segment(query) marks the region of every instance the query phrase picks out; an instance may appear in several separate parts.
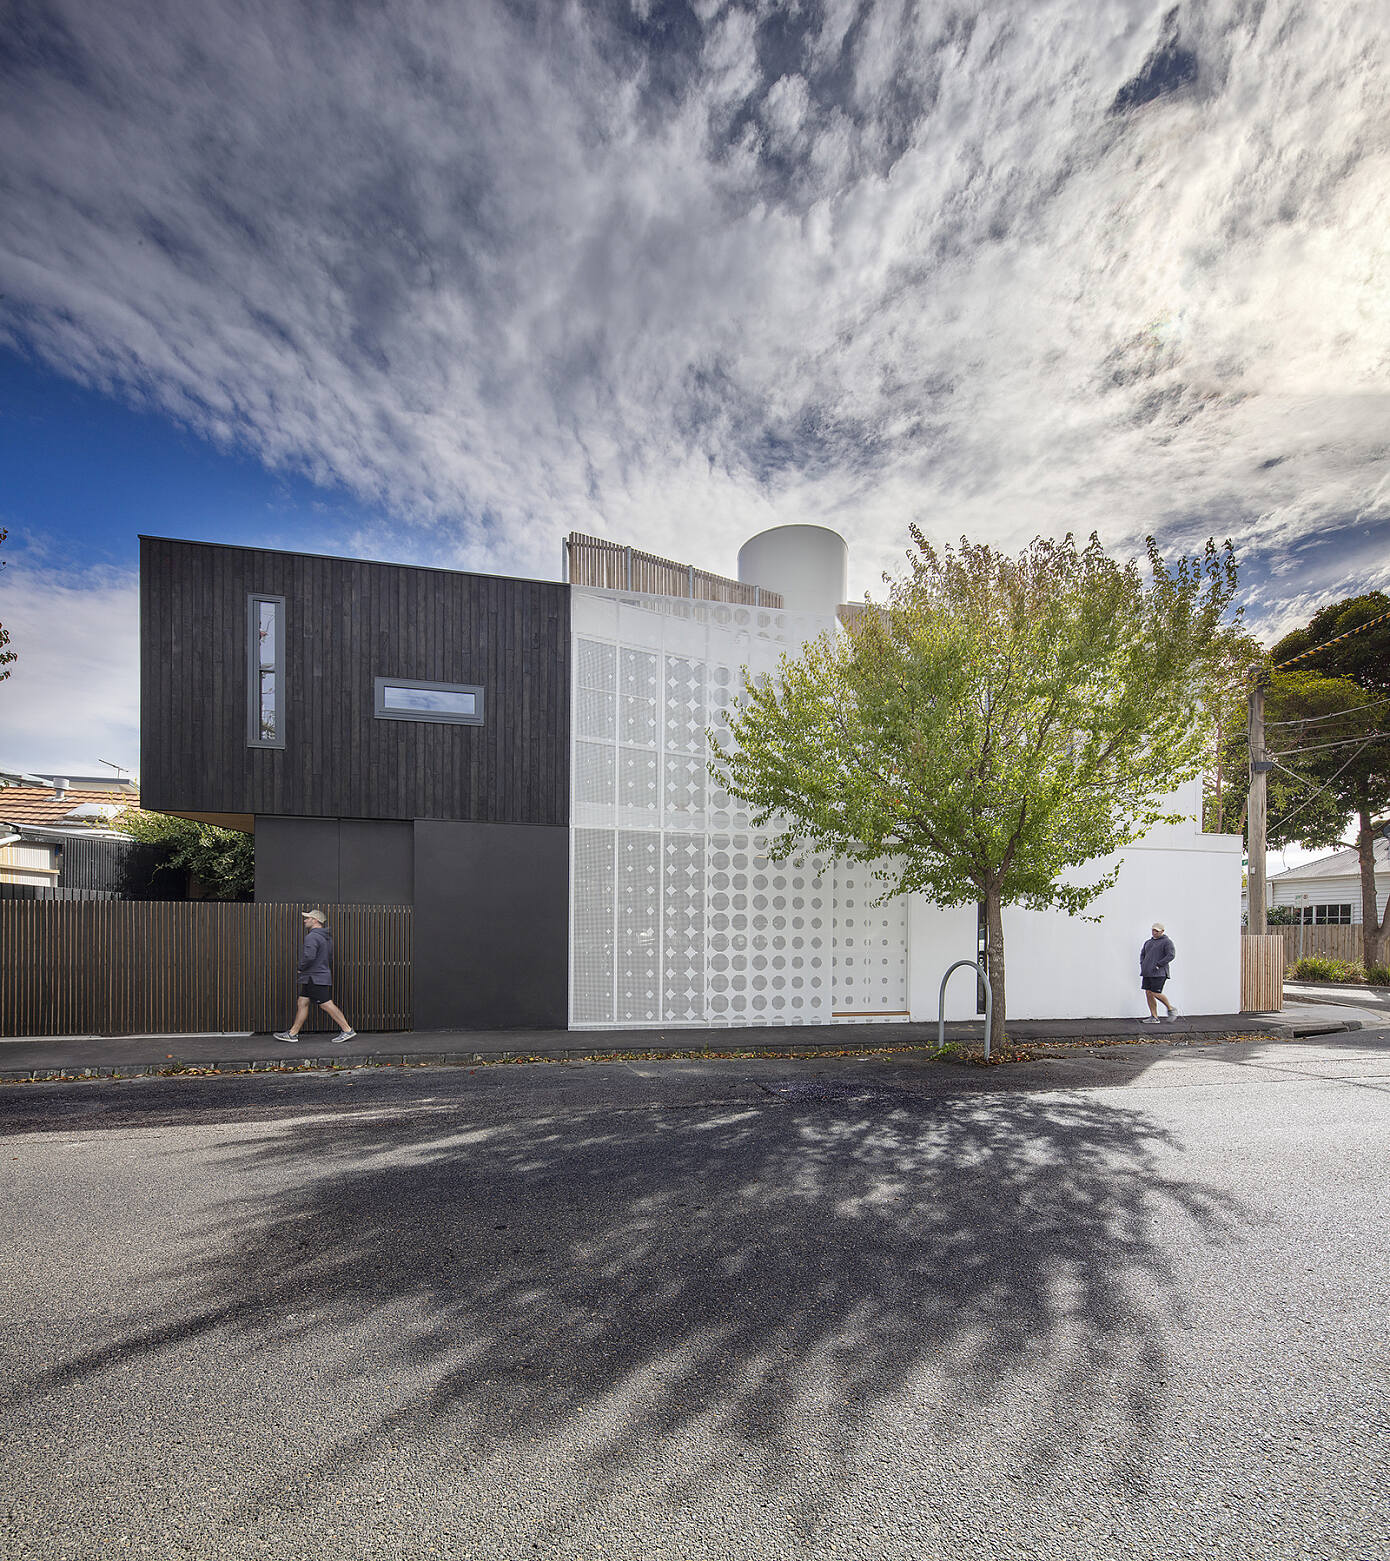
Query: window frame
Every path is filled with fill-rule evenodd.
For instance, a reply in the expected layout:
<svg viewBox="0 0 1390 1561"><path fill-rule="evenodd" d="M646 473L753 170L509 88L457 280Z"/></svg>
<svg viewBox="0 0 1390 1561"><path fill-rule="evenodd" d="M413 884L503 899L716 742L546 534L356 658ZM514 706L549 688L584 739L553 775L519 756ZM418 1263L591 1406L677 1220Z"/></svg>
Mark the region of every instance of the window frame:
<svg viewBox="0 0 1390 1561"><path fill-rule="evenodd" d="M1294 907L1299 913L1299 917L1294 924L1308 926L1349 926L1354 925L1355 906L1353 902L1338 901L1330 902L1310 903ZM1329 914L1334 911L1339 913L1334 917Z"/></svg>
<svg viewBox="0 0 1390 1561"><path fill-rule="evenodd" d="M374 679L374 716L378 719L401 720L453 725L478 726L485 724L485 690L479 685L451 683L442 681L377 675ZM471 694L474 699L474 714L468 715L445 711L402 710L387 708L384 702L384 694L387 687L413 689L442 693Z"/></svg>
<svg viewBox="0 0 1390 1561"><path fill-rule="evenodd" d="M247 599L247 635L246 658L247 680L247 745L252 748L285 749L285 634L287 615L285 595L265 592L249 592ZM276 735L267 739L261 730L261 674L269 669L274 677L276 720ZM260 656L260 612L264 604L272 605L277 613L273 663L267 669Z"/></svg>

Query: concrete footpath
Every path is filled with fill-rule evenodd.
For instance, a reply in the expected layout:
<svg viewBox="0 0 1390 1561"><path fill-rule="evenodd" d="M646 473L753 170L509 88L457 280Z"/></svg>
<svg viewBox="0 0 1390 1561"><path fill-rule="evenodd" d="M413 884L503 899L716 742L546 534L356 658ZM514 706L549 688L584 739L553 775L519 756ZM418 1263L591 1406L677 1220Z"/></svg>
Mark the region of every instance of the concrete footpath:
<svg viewBox="0 0 1390 1561"><path fill-rule="evenodd" d="M561 1060L614 1056L762 1054L838 1055L887 1049L935 1048L938 1025L895 1022L826 1026L578 1031L555 1030L421 1031L360 1035L348 1043L333 1043L330 1031L303 1035L297 1044L283 1044L269 1035L241 1033L122 1036L27 1037L0 1039L0 1083L73 1077L120 1077L189 1071L235 1072L260 1069L486 1063L526 1059ZM1314 1036L1380 1026L1387 1018L1370 1011L1299 1004L1276 1014L1185 1015L1159 1026L1130 1020L1011 1021L1006 1028L1011 1044L1111 1044L1197 1037ZM947 1024L947 1041L979 1046L983 1027L979 1022Z"/></svg>
<svg viewBox="0 0 1390 1561"><path fill-rule="evenodd" d="M1285 1001L1302 1005L1307 1004L1330 1005L1364 1009L1390 1016L1390 987L1348 984L1322 983L1297 983L1286 981L1284 987Z"/></svg>

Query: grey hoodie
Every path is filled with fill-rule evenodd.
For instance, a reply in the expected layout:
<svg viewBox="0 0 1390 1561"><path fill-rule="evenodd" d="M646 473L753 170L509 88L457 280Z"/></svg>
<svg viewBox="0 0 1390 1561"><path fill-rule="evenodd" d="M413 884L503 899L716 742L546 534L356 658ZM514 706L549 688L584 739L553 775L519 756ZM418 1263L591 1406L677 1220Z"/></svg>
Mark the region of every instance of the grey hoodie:
<svg viewBox="0 0 1390 1561"><path fill-rule="evenodd" d="M331 934L322 926L312 925L306 934L298 968L298 981L325 985L332 985L332 973L333 943Z"/></svg>
<svg viewBox="0 0 1390 1561"><path fill-rule="evenodd" d="M1172 941L1167 934L1149 938L1143 945L1140 957L1140 968L1141 978L1166 978L1170 975L1169 964L1177 952Z"/></svg>

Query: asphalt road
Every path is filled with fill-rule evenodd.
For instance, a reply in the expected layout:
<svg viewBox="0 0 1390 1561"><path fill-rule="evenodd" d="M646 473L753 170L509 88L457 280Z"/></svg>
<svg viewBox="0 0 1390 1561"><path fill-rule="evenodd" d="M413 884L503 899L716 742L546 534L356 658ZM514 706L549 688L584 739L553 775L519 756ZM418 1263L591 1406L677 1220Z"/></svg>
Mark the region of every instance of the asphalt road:
<svg viewBox="0 0 1390 1561"><path fill-rule="evenodd" d="M0 1089L0 1304L4 1329L0 1553L8 1557L888 1557L1376 1557L1390 1555L1385 1167L1390 1161L1390 1032L1232 1046L1129 1049L990 1071L893 1059L553 1065L18 1086Z"/></svg>

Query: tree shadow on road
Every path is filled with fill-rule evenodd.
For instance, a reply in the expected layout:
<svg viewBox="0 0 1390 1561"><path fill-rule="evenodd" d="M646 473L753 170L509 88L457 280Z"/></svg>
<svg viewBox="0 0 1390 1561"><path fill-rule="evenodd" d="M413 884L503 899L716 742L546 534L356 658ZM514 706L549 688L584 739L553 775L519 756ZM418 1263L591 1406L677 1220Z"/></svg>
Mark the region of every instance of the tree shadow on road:
<svg viewBox="0 0 1390 1561"><path fill-rule="evenodd" d="M415 1437L418 1457L481 1458L503 1441L523 1448L583 1428L582 1478L599 1490L662 1446L676 1446L692 1489L703 1467L736 1460L748 1480L785 1491L816 1468L814 1502L828 1503L876 1416L899 1411L925 1435L964 1449L989 1411L1009 1404L1010 1460L1043 1471L1106 1420L1110 1481L1139 1496L1158 1427L1167 1332L1181 1310L1168 1256L1175 1242L1227 1240L1235 1215L1217 1194L1173 1175L1176 1146L1154 1120L1114 1099L1059 1094L941 1099L865 1084L805 1081L722 1106L538 1109L511 1121L472 1106L357 1112L281 1123L224 1149L230 1184L239 1189L210 1227L194 1233L198 1257L156 1276L159 1305L128 1319L105 1343L29 1384L33 1395L196 1341L230 1350L340 1343L366 1317L379 1322L364 1374L393 1370L401 1387L377 1419L341 1433L315 1470L320 1477Z"/></svg>

